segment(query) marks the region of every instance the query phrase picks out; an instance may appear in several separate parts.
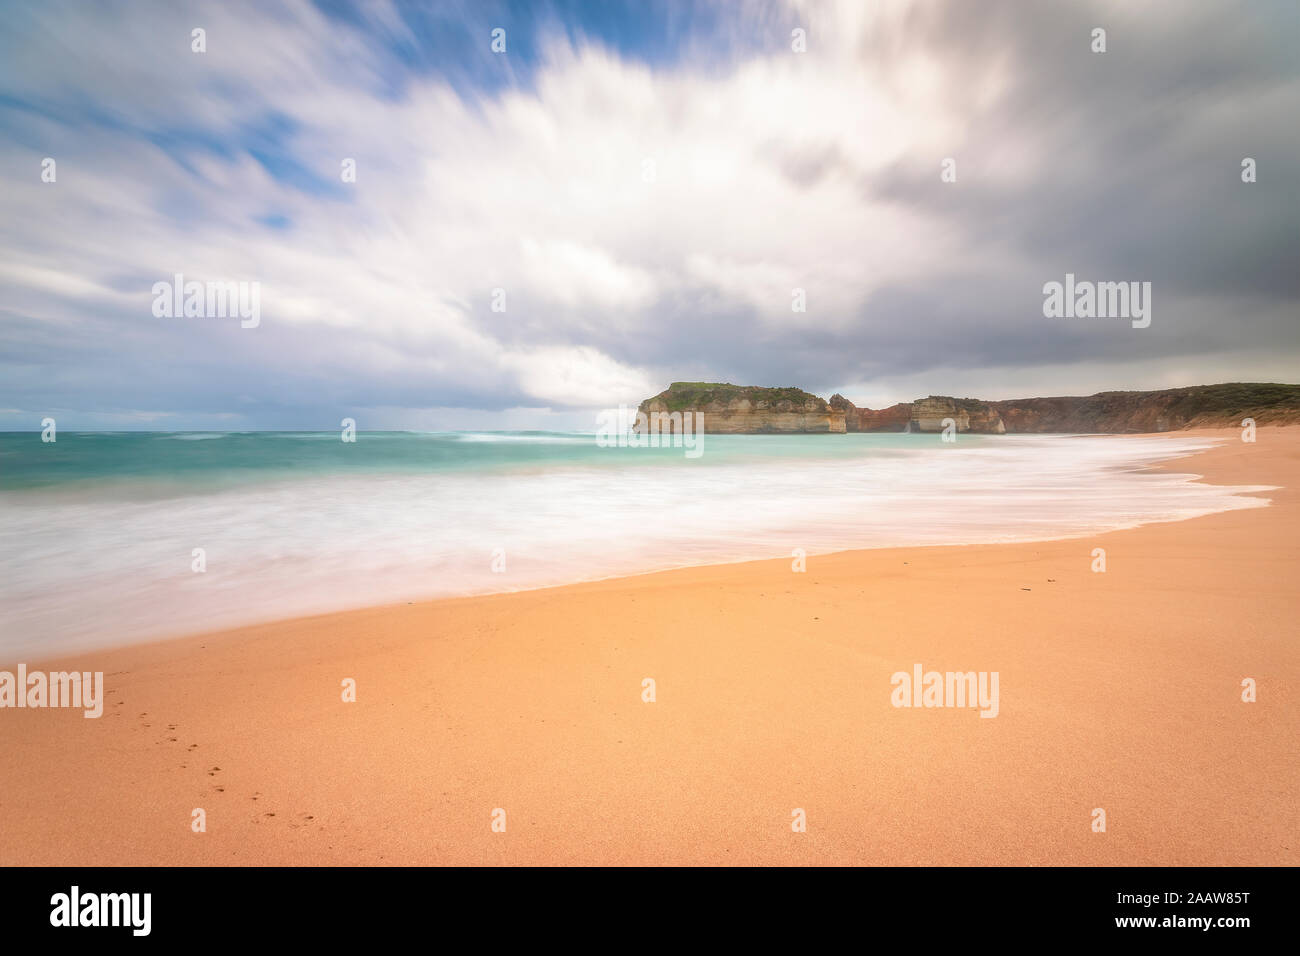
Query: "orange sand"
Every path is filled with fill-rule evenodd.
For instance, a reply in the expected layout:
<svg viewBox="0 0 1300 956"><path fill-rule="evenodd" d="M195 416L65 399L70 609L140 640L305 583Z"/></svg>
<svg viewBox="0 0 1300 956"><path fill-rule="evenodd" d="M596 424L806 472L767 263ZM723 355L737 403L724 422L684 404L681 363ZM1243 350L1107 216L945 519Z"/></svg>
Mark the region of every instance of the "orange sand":
<svg viewBox="0 0 1300 956"><path fill-rule="evenodd" d="M106 716L88 721L77 711L0 710L0 864L728 863L733 864L1300 864L1300 736L1297 568L1300 564L1300 429L1267 428L1249 445L1227 430L1222 448L1171 464L1221 483L1279 485L1272 506L1082 539L1039 544L878 550L809 558L807 574L792 574L788 560L685 570L562 588L332 614L81 656L66 666L107 672ZM1001 716L982 720L973 709L894 709L889 676L918 662L937 670L999 670ZM1107 549L1108 573L1090 572L1092 548ZM1243 677L1258 681L1258 703L1240 701ZM358 702L341 703L341 680L356 679ZM807 833L791 832L792 808L807 810ZM642 678L657 680L657 702L641 702ZM191 810L205 808L207 833L191 832ZM1091 832L1091 811L1106 809L1107 833ZM491 832L492 811L506 809L506 833Z"/></svg>

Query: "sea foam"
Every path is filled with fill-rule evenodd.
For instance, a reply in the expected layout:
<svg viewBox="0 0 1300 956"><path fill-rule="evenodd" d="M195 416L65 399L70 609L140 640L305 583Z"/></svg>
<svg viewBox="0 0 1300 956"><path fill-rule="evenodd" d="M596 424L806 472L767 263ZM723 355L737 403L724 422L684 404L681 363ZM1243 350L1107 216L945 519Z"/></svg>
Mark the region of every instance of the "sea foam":
<svg viewBox="0 0 1300 956"><path fill-rule="evenodd" d="M91 483L0 492L0 662L293 615L406 600L517 590L680 567L865 548L1020 541L1072 537L1266 504L1268 499L1243 496L1267 488L1209 486L1188 473L1143 467L1214 444L1203 438L964 436L950 445L931 435L865 436L706 436L704 457L687 461L678 450L594 449L592 436L494 436L508 456L454 468L456 452L428 467L394 464L377 452L383 441L404 448L403 438L381 438L367 459L364 433L353 450L369 468L279 467L189 492L156 490L159 474L140 475L136 495ZM478 432L468 436L409 436L423 448L484 449L494 437ZM272 450L321 435L256 437ZM218 449L227 442L172 442L171 447ZM192 571L195 548L204 549L205 572Z"/></svg>

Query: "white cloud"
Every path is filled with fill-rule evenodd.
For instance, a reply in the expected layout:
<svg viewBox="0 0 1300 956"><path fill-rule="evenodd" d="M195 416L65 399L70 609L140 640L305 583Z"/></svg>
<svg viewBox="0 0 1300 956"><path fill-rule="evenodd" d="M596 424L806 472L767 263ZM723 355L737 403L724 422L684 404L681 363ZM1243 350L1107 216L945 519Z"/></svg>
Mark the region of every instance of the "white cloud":
<svg viewBox="0 0 1300 956"><path fill-rule="evenodd" d="M546 300L566 306L575 307L588 305L606 309L635 309L644 307L654 301L655 283L646 270L621 264L603 249L567 240L536 240L527 238L522 240L523 282Z"/></svg>
<svg viewBox="0 0 1300 956"><path fill-rule="evenodd" d="M189 53L190 12L77 5L24 14L28 44L6 43L8 88L18 98L55 106L30 141L9 140L0 150L6 168L32 172L0 196L0 292L33 316L63 312L70 320L102 305L140 315L132 348L170 331L147 325L148 287L169 275L261 280L265 339L300 347L258 357L256 340L214 341L211 363L295 365L315 338L344 353L354 384L499 391L530 405L604 406L654 393L696 356L690 350L698 330L722 316L747 315L770 331L814 326L841 332L862 324L864 308L881 289L927 278L957 263L971 273L1006 271L1022 255L966 224L871 192L873 178L923 155L936 190L943 156L1004 186L1043 161L1043 141L1009 129L994 155L963 155L981 111L1010 89L1012 64L996 56L966 75L935 53L907 47L887 67L861 54L865 34L895 30L926 3L802 3L751 10L782 41L731 68L700 61L655 70L585 43L552 42L529 86L470 100L438 76L406 74L393 96L391 53L373 38L326 17L304 0L273 6L204 6L209 53ZM243 148L255 143L332 186L332 192L302 191L272 175ZM389 4L367 7L370 21L392 37L407 30ZM39 160L48 150L60 160L58 184L39 183ZM809 28L809 53L790 53L787 34L794 23ZM493 288L507 289L509 311L494 315L488 305ZM58 71L43 68L56 53L86 43ZM357 183L339 182L344 157L357 159ZM806 289L809 312L790 312L794 287ZM89 122L84 104L93 103L111 122ZM287 218L285 231L258 224L267 215ZM680 350L646 348L678 338ZM646 159L654 161L654 181L642 178ZM151 136L173 143L170 153L148 141ZM200 143L218 143L232 152L215 154Z"/></svg>
<svg viewBox="0 0 1300 956"><path fill-rule="evenodd" d="M545 402L568 406L596 408L638 403L641 399L661 390L643 372L614 360L591 347L548 347L502 354L501 363L517 375L526 392Z"/></svg>

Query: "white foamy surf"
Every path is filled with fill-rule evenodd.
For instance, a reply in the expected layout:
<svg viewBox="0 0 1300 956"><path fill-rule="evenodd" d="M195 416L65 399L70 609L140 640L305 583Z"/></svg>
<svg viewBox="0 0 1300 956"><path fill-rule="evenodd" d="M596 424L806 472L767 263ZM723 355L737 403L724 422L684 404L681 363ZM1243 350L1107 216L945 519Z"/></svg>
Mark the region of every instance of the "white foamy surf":
<svg viewBox="0 0 1300 956"><path fill-rule="evenodd" d="M267 619L399 601L525 589L687 566L866 548L1021 541L1081 536L1267 504L1267 499L1243 496L1267 487L1225 487L1196 482L1192 474L1149 470L1146 465L1211 446L1204 438L1024 436L962 437L951 446L930 435L814 436L798 439L706 436L705 456L693 461L669 450L595 450L591 436L478 435L408 436L411 449L481 448L496 443L527 458L492 459L461 466L455 456L424 468L403 459L359 471L320 465L249 471L221 484L158 490L158 470L131 482L44 484L0 493L0 659L46 656L77 648L170 636ZM281 447L275 438L244 437L245 457ZM162 443L217 455L220 441ZM192 571L195 548L204 550L205 572ZM373 450L408 447L395 437ZM320 436L282 436L281 444Z"/></svg>

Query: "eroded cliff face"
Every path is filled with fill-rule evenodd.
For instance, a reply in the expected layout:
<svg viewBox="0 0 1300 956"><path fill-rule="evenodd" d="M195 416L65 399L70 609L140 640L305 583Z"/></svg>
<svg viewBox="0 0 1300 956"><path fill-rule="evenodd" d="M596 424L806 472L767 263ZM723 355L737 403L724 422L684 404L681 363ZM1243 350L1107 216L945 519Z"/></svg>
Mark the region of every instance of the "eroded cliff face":
<svg viewBox="0 0 1300 956"><path fill-rule="evenodd" d="M798 389L750 387L708 383L673 383L666 391L641 403L639 410L647 414L670 415L687 412L702 413L703 431L707 434L756 434L845 433L846 424L843 410L833 408L825 400ZM671 428L670 424L663 427L666 432Z"/></svg>
<svg viewBox="0 0 1300 956"><path fill-rule="evenodd" d="M830 400L831 407L844 412L846 420L846 432L907 432L911 421L912 403L900 403L881 410L875 410L868 408L859 408L850 401L837 393Z"/></svg>
<svg viewBox="0 0 1300 956"><path fill-rule="evenodd" d="M966 432L990 434L1002 434L1007 430L998 412L988 403L970 399L957 399L945 396L930 396L912 403L911 422L913 432L939 432L943 430L945 419L952 419L958 432Z"/></svg>
<svg viewBox="0 0 1300 956"><path fill-rule="evenodd" d="M970 419L971 431L976 433L993 434L1002 434L1007 431L1004 422L999 413L987 403L981 402L972 402L973 407L967 408Z"/></svg>
<svg viewBox="0 0 1300 956"><path fill-rule="evenodd" d="M1229 383L1225 384L1143 392L1105 392L1085 397L1055 397L989 402L1002 418L1009 432L1122 433L1152 433L1198 427L1221 427L1240 426L1244 418L1253 418L1258 425L1300 423L1300 386L1268 383Z"/></svg>
<svg viewBox="0 0 1300 956"><path fill-rule="evenodd" d="M896 404L881 410L859 409L859 427L862 432L904 432L909 430L911 422L913 402Z"/></svg>
<svg viewBox="0 0 1300 956"><path fill-rule="evenodd" d="M891 431L942 432L944 419L953 419L957 431L978 434L1029 433L1153 433L1191 428L1240 426L1244 418L1253 418L1257 425L1300 423L1300 385L1261 383L1232 383L1143 392L1106 392L1084 397L1067 396L991 401L935 395L878 411L858 407L838 394L831 402L844 409L851 431Z"/></svg>
<svg viewBox="0 0 1300 956"><path fill-rule="evenodd" d="M845 432L856 432L860 430L858 410L854 404L839 393L834 393L828 403L832 410L845 415Z"/></svg>
<svg viewBox="0 0 1300 956"><path fill-rule="evenodd" d="M950 398L937 396L930 396L913 403L911 419L914 431L923 432L939 432L943 430L945 418L955 420L957 432L966 432L970 430L969 415Z"/></svg>

